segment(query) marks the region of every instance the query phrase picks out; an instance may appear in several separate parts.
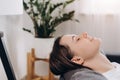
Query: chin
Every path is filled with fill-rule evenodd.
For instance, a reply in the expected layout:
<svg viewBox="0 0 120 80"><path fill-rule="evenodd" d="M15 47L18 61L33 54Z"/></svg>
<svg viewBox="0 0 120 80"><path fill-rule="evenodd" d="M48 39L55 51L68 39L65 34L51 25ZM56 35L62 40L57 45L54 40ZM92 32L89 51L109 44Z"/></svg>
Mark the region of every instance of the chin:
<svg viewBox="0 0 120 80"><path fill-rule="evenodd" d="M94 40L95 40L99 43L101 43L102 39L101 41L101 38L94 38Z"/></svg>
<svg viewBox="0 0 120 80"><path fill-rule="evenodd" d="M100 38L96 38L94 42L96 42L94 44L98 47L100 47L101 43L101 39Z"/></svg>
<svg viewBox="0 0 120 80"><path fill-rule="evenodd" d="M103 40L100 38L97 39L101 42Z"/></svg>

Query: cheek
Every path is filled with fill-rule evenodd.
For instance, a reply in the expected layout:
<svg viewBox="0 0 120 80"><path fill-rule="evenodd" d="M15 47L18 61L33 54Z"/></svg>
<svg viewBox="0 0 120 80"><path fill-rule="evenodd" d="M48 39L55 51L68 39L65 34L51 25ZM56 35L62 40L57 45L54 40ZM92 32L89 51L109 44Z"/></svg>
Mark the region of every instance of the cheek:
<svg viewBox="0 0 120 80"><path fill-rule="evenodd" d="M100 45L91 43L87 43L85 44L81 44L79 47L79 55L85 59L92 57L96 54L97 54L99 50L99 46Z"/></svg>
<svg viewBox="0 0 120 80"><path fill-rule="evenodd" d="M75 44L71 45L70 46L71 50L77 55L78 55L84 58L85 59L89 58L95 55L99 50L100 43L96 41L95 42L91 42L87 41L85 42L81 42L74 45Z"/></svg>
<svg viewBox="0 0 120 80"><path fill-rule="evenodd" d="M90 48L88 45L82 43L80 44L73 45L75 46L70 49L74 52L74 54L79 56L85 59L88 55L89 57L89 53L91 49Z"/></svg>
<svg viewBox="0 0 120 80"><path fill-rule="evenodd" d="M86 48L84 48L84 51L86 55L85 57L87 58L91 58L95 56L94 55L98 54L100 45L98 44L91 44L91 46L86 46Z"/></svg>

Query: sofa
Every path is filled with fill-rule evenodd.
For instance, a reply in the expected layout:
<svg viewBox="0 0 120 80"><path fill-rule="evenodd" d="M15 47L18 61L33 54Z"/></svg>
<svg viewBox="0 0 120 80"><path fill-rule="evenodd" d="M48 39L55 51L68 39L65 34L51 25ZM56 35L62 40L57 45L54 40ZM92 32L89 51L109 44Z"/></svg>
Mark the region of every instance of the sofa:
<svg viewBox="0 0 120 80"><path fill-rule="evenodd" d="M110 55L108 54L106 55L108 59L112 62L115 62L120 63L120 55Z"/></svg>

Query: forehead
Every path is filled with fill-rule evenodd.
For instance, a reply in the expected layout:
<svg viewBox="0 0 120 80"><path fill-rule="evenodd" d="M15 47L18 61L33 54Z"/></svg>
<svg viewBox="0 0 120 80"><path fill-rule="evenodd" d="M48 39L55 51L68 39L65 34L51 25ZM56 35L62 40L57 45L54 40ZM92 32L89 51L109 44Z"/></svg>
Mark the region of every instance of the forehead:
<svg viewBox="0 0 120 80"><path fill-rule="evenodd" d="M60 43L62 45L66 45L70 44L72 40L72 36L76 36L76 34L68 34L70 35L65 35L61 38Z"/></svg>

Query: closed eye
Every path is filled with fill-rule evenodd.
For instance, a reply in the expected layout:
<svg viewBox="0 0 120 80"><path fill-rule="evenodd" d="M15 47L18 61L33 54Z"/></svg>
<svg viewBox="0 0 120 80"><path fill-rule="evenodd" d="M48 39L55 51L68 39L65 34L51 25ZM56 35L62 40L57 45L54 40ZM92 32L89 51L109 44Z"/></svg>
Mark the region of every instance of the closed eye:
<svg viewBox="0 0 120 80"><path fill-rule="evenodd" d="M73 36L72 37L72 41L79 41L80 39L81 38L75 35Z"/></svg>
<svg viewBox="0 0 120 80"><path fill-rule="evenodd" d="M75 36L72 36L72 41L76 40L75 39Z"/></svg>

